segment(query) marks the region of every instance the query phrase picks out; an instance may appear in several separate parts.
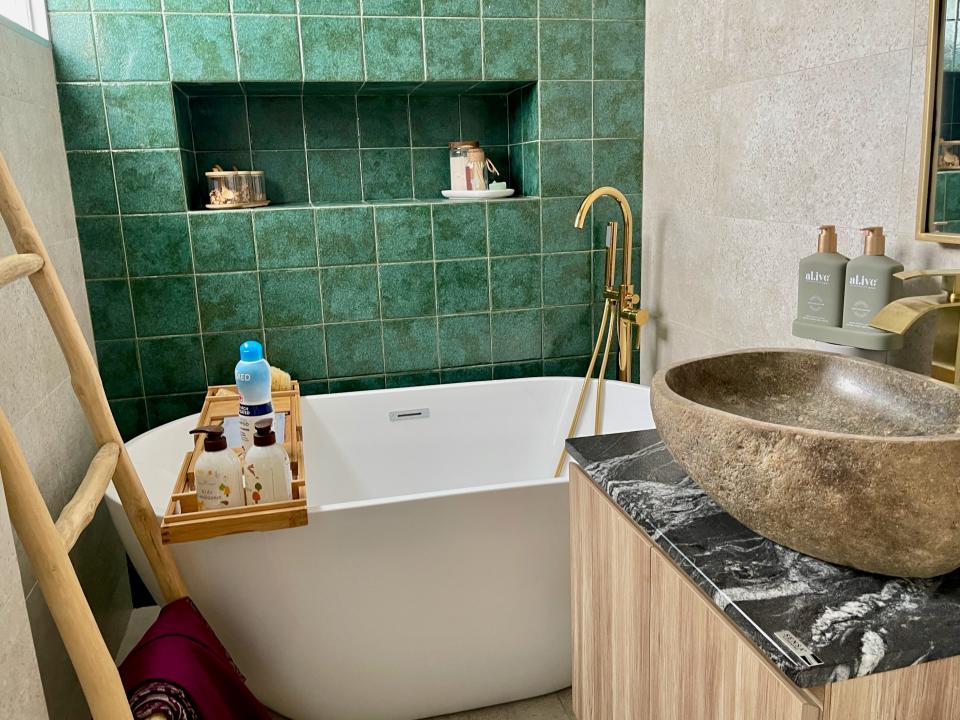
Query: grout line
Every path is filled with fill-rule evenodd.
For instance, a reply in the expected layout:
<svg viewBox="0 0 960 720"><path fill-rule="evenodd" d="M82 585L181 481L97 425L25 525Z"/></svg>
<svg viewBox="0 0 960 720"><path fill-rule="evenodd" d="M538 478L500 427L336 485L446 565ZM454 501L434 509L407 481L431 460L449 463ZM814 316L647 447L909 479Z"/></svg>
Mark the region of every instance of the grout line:
<svg viewBox="0 0 960 720"><path fill-rule="evenodd" d="M382 283L379 256L379 247L380 243L376 208L371 211L373 226L375 255L374 262L376 267L377 283L377 288L378 312L381 346L382 371L385 377L387 369L384 329ZM387 380L384 376L384 384Z"/></svg>

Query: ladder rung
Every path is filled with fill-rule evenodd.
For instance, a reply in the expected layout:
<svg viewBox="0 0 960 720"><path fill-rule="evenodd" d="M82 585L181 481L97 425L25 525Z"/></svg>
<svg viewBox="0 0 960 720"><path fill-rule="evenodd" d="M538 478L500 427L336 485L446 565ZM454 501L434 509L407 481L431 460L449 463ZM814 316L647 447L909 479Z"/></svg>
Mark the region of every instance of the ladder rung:
<svg viewBox="0 0 960 720"><path fill-rule="evenodd" d="M43 267L44 261L42 257L33 253L20 253L0 258L0 288L11 282L34 273Z"/></svg>
<svg viewBox="0 0 960 720"><path fill-rule="evenodd" d="M115 471L119 456L119 446L113 442L108 442L100 448L93 458L83 479L73 497L63 509L56 523L56 527L67 550L69 552L83 531L93 519L97 508Z"/></svg>

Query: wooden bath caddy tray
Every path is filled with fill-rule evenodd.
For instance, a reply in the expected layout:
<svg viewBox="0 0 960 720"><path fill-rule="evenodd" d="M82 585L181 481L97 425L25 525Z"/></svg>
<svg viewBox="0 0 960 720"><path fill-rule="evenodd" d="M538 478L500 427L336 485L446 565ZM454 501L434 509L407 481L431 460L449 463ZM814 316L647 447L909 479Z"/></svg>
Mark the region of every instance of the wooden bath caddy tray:
<svg viewBox="0 0 960 720"><path fill-rule="evenodd" d="M291 389L272 392L274 410L277 414L284 413L283 441L282 445L289 455L293 480L293 500L221 509L199 510L194 481L194 469L198 458L203 449L203 436L198 434L193 448L184 459L161 525L162 543L167 544L202 540L229 534L282 529L307 525L306 495L304 473L299 383L293 380ZM238 416L240 398L235 385L209 387L197 426L223 425L225 418ZM234 452L241 453L241 448L234 448Z"/></svg>

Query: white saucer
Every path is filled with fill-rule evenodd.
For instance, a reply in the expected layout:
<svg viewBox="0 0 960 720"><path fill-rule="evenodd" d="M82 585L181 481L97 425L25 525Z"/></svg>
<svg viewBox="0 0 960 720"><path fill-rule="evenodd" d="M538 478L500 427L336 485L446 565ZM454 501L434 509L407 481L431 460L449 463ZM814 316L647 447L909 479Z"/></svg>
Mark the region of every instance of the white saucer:
<svg viewBox="0 0 960 720"><path fill-rule="evenodd" d="M444 197L450 199L490 199L510 197L514 194L515 189L509 189L486 190L442 190L441 192Z"/></svg>

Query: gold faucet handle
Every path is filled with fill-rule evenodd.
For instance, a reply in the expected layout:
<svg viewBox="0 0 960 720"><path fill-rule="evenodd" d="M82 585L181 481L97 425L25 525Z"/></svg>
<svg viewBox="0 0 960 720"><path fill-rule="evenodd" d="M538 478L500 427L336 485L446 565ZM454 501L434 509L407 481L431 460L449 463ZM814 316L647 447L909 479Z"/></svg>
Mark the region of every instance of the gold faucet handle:
<svg viewBox="0 0 960 720"><path fill-rule="evenodd" d="M960 269L933 269L929 270L904 271L895 274L895 277L905 281L915 279L929 277L942 277L942 288L951 295L950 301L953 303L960 294Z"/></svg>

